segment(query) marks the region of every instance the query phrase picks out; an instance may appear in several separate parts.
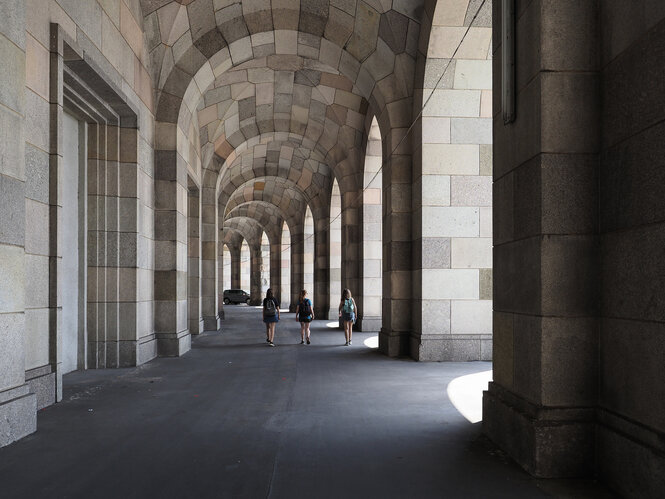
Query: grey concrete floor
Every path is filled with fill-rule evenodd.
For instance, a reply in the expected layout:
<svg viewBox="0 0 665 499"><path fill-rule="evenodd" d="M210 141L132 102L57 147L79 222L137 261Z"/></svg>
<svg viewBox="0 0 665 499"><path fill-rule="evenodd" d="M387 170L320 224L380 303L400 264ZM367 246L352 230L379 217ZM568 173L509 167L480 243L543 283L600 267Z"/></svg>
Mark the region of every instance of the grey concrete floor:
<svg viewBox="0 0 665 499"><path fill-rule="evenodd" d="M356 498L467 498L612 497L590 481L539 481L532 479L482 436L480 423L470 424L451 404L446 394L447 383L460 376L492 369L489 363L416 363L408 359L388 359L362 344L369 334L355 333L353 347L343 347L343 332L326 327L326 321L316 321L312 328L312 345L299 345L299 327L290 313L277 325L276 348L267 346L259 308L229 305L221 333L209 333L194 339L192 351L180 359L158 359L140 368L78 372L66 376L64 401L39 412L37 433L0 450L0 498L13 498Z"/></svg>

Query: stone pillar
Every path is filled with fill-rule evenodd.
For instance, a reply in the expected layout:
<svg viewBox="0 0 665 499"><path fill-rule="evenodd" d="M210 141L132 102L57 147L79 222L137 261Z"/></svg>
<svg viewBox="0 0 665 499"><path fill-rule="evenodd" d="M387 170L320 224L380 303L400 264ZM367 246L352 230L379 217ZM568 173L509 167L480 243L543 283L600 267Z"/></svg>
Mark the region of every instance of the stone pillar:
<svg viewBox="0 0 665 499"><path fill-rule="evenodd" d="M241 265L240 261L241 257L241 251L239 247L229 247L231 255L231 285L232 289L240 289L241 285Z"/></svg>
<svg viewBox="0 0 665 499"><path fill-rule="evenodd" d="M201 191L202 195L201 212L201 310L203 322L203 330L208 331L217 331L220 326L218 315L218 294L221 289L221 277L217 279L217 252L219 231L217 229L218 211L218 205L215 199L215 186L205 186L206 177Z"/></svg>
<svg viewBox="0 0 665 499"><path fill-rule="evenodd" d="M383 322L379 337L379 350L386 355L393 356L405 355L409 353L409 338L412 326L412 278L411 267L412 263L411 242L412 233L411 198L411 182L412 178L409 140L404 140L385 163L383 171L383 247L382 310ZM392 129L383 146L384 158L388 155L406 132L406 129ZM418 219L418 214L413 215Z"/></svg>
<svg viewBox="0 0 665 499"><path fill-rule="evenodd" d="M158 344L158 352L160 356L180 356L191 349L191 338L187 325L187 271L186 267L187 237L187 220L184 203L178 201L187 199L187 183L185 161L175 149L176 123L164 123L156 122L155 177L155 254L160 256L155 261L155 327Z"/></svg>
<svg viewBox="0 0 665 499"><path fill-rule="evenodd" d="M4 90L0 94L0 127L3 131L0 149L0 244L0 448L36 430L36 396L30 393L25 380L25 294L26 290L25 271L25 142L24 127L25 79L25 7L23 2L13 2L8 13L0 6L0 49L3 54L4 71L0 75L0 87Z"/></svg>
<svg viewBox="0 0 665 499"><path fill-rule="evenodd" d="M274 241L270 240L270 287L273 291L274 296L278 297L281 305L281 234Z"/></svg>
<svg viewBox="0 0 665 499"><path fill-rule="evenodd" d="M256 245L250 245L250 305L255 306L262 304L261 276L262 260L262 255L260 241L258 241Z"/></svg>
<svg viewBox="0 0 665 499"><path fill-rule="evenodd" d="M462 48L450 59L452 49L440 40L455 37L465 23L445 12L451 2L438 2L433 13L426 11L423 26L431 25L431 30L421 33L421 40L429 39L429 46L418 59L423 69L416 71L422 79L422 93L418 88L414 112L422 111L422 116L413 127L413 248L414 294L410 355L417 360L446 361L490 360L491 356L492 310L491 292L492 260L491 216L492 207L491 150L492 135L491 21L485 13L489 13L489 2L470 28ZM466 23L480 6L467 3Z"/></svg>
<svg viewBox="0 0 665 499"><path fill-rule="evenodd" d="M189 179L188 196L188 271L187 275L188 283L188 326L190 334L199 335L203 330L203 321L201 315L201 263L200 254L201 246L200 231L201 227L200 222L200 217L201 199L198 188Z"/></svg>
<svg viewBox="0 0 665 499"><path fill-rule="evenodd" d="M291 274L292 270L291 259L291 240L290 231L288 226L285 222L282 227L280 251L279 257L280 281L280 293L281 307L288 311L292 302Z"/></svg>
<svg viewBox="0 0 665 499"><path fill-rule="evenodd" d="M304 242L303 225L295 227L291 235L291 297L289 311L294 313L297 306L300 292L303 288L304 284Z"/></svg>
<svg viewBox="0 0 665 499"><path fill-rule="evenodd" d="M349 288L354 296L361 296L360 278L361 252L360 235L361 231L360 216L361 211L360 204L360 191L358 190L343 192L341 197L342 207L342 256L341 289ZM335 309L338 310L339 302L338 300Z"/></svg>
<svg viewBox="0 0 665 499"><path fill-rule="evenodd" d="M311 291L315 317L322 319L329 317L330 304L329 289L330 285L329 252L329 242L330 234L329 219L326 217L318 217L315 224L314 266L314 289Z"/></svg>
<svg viewBox="0 0 665 499"><path fill-rule="evenodd" d="M483 430L529 472L538 477L571 477L593 475L594 463L598 355L596 210L598 205L596 171L599 142L599 84L595 25L599 17L596 2L516 2L516 39L520 41L516 70L516 122L504 124L500 99L495 100L494 131L494 356L494 379L483 399ZM502 73L501 2L494 2L494 94L501 95Z"/></svg>
<svg viewBox="0 0 665 499"><path fill-rule="evenodd" d="M220 321L224 319L224 310L223 297L225 272L228 272L230 278L230 262L227 262L224 256L224 249L225 245L221 236L218 239L218 249L217 272L217 287L218 291L216 295L217 308ZM225 270L225 265L228 265L227 270ZM230 257L230 252L226 254Z"/></svg>

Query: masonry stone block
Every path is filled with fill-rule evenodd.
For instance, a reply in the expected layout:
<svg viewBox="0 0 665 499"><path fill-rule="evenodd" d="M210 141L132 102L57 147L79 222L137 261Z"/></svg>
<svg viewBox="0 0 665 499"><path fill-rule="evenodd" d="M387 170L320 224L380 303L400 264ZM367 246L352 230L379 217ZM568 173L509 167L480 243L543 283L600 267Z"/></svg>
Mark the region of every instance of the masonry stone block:
<svg viewBox="0 0 665 499"><path fill-rule="evenodd" d="M0 273L2 285L0 287L0 312L5 313L19 313L23 311L25 304L25 281L24 258L24 251L22 247L2 244L0 247Z"/></svg>
<svg viewBox="0 0 665 499"><path fill-rule="evenodd" d="M451 332L454 334L491 334L492 330L492 302L489 300L451 300Z"/></svg>

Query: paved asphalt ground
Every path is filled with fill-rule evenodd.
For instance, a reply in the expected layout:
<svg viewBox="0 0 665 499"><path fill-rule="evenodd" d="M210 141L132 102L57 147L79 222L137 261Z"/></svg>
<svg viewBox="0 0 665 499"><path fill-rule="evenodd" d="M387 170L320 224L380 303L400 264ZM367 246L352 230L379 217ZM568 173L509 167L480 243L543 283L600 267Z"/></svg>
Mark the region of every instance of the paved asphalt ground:
<svg viewBox="0 0 665 499"><path fill-rule="evenodd" d="M139 368L77 372L66 375L64 401L39 412L37 433L0 450L0 498L26 498L440 498L534 498L547 497L611 498L589 481L536 481L524 472L482 436L480 423L472 424L451 404L445 388L456 377L492 369L490 363L419 363L406 359L389 359L363 344L372 335L355 332L353 346L345 348L343 332L326 326L326 321L314 321L311 345L300 345L299 328L292 314L285 314L277 326L276 347L267 346L259 309L245 306L226 306L227 316L220 333L207 333L194 339L192 351L180 359L159 358Z"/></svg>

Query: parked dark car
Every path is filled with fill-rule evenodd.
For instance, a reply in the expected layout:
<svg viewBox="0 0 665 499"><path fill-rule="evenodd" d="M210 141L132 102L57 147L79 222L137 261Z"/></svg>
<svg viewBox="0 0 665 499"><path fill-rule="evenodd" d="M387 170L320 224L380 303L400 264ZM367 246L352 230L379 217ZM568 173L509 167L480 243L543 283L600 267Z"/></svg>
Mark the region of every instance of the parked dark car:
<svg viewBox="0 0 665 499"><path fill-rule="evenodd" d="M249 304L250 300L250 295L243 290L239 289L231 289L229 290L224 290L223 299L224 303L227 304L233 303L234 304L245 303Z"/></svg>

